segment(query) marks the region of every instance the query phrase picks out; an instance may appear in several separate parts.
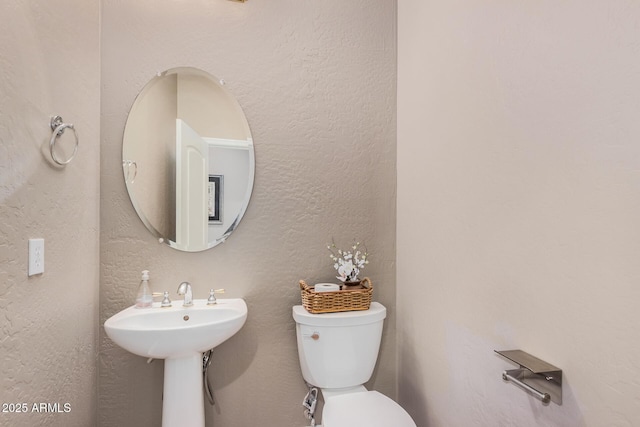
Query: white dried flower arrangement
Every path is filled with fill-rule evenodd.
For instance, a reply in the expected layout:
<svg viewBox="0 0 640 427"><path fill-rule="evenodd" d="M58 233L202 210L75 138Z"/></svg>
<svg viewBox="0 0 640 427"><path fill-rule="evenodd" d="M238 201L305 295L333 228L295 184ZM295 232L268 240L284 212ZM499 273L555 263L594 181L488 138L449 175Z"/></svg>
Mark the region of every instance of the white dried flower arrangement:
<svg viewBox="0 0 640 427"><path fill-rule="evenodd" d="M361 270L369 263L368 258L368 253L365 246L364 250L359 250L360 242L357 242L354 238L354 242L349 250L338 249L333 241L327 248L330 252L329 256L334 262L334 267L337 271L339 275L335 277L343 282L349 282L361 280L359 278L360 269Z"/></svg>

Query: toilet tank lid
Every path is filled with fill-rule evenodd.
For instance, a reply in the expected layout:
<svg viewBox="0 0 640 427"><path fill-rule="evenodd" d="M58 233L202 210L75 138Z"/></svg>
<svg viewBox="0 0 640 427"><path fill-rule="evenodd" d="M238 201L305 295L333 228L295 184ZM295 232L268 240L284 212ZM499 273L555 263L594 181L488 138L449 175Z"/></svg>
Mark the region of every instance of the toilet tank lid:
<svg viewBox="0 0 640 427"><path fill-rule="evenodd" d="M368 310L351 311L343 312L314 314L310 313L301 305L297 305L293 307L293 319L299 324L315 326L345 326L360 325L372 323L382 320L386 317L386 308L381 304L377 302L372 302Z"/></svg>
<svg viewBox="0 0 640 427"><path fill-rule="evenodd" d="M380 427L417 427L411 416L403 408L390 398L376 391L366 391L340 395L327 399L322 414L323 427L350 427L357 426Z"/></svg>

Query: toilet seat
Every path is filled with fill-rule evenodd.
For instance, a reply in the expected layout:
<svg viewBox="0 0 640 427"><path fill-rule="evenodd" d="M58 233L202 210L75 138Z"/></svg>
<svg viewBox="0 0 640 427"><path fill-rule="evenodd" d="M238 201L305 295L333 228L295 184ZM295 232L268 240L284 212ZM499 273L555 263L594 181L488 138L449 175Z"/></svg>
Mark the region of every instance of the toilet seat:
<svg viewBox="0 0 640 427"><path fill-rule="evenodd" d="M376 391L365 391L338 395L327 398L322 413L322 427L352 427L356 426L379 427L417 427L410 416L403 408L390 398Z"/></svg>

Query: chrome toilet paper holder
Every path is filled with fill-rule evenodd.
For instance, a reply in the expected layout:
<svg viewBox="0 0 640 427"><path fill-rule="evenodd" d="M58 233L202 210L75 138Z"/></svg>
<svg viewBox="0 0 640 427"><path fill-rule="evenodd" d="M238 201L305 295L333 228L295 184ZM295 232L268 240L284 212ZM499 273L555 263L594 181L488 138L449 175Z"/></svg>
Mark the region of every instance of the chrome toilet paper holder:
<svg viewBox="0 0 640 427"><path fill-rule="evenodd" d="M498 354L519 365L518 369L505 370L502 375L503 380L513 383L539 399L545 404L551 402L562 405L562 370L532 355L521 350L507 350L503 351L493 350Z"/></svg>

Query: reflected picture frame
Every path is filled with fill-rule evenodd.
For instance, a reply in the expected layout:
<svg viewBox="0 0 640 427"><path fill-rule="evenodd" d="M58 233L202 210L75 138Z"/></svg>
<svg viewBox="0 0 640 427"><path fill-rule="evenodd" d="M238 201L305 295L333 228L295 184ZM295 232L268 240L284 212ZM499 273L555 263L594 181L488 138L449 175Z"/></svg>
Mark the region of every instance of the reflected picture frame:
<svg viewBox="0 0 640 427"><path fill-rule="evenodd" d="M208 218L210 224L222 224L223 220L222 216L223 200L223 185L224 179L223 175L209 175L208 180Z"/></svg>

